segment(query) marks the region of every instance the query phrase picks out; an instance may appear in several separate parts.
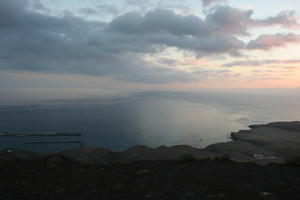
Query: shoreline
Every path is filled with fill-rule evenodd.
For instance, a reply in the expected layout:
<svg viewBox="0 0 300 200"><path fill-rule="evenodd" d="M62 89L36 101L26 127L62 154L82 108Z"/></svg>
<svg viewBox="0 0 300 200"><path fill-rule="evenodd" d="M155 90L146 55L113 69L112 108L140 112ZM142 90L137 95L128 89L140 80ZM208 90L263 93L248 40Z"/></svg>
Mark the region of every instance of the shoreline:
<svg viewBox="0 0 300 200"><path fill-rule="evenodd" d="M62 156L73 159L82 163L98 164L103 165L110 165L116 163L127 163L136 161L157 160L176 160L192 158L197 160L221 158L224 157L231 160L239 162L254 162L259 164L278 163L282 163L287 159L295 157L300 157L300 121L295 121L293 122L275 122L267 124L249 126L250 130L241 130L231 134L232 141L213 144L201 149L189 146L190 145L160 146L156 148L152 148L140 145L131 147L124 151L113 151L98 147L86 147L78 149L65 151L47 155L38 153L28 152L20 150L13 150L13 152L7 152L3 151L0 155L0 160L25 159L32 159L53 156Z"/></svg>
<svg viewBox="0 0 300 200"><path fill-rule="evenodd" d="M252 126L251 132L240 131L234 134L235 140L229 142L214 144L203 149L199 149L186 145L152 148L141 146L135 146L121 152L116 152L97 147L89 147L48 155L17 150L0 153L0 175L2 180L0 184L0 191L4 199L11 200L28 198L33 199L55 200L59 199L86 200L102 199L113 200L127 199L138 200L144 199L181 200L196 200L201 199L214 200L225 199L238 200L242 198L246 200L285 199L298 199L300 195L299 189L300 185L300 169L299 142L300 132L296 129L284 128L268 124ZM294 148L297 144L298 150Z"/></svg>

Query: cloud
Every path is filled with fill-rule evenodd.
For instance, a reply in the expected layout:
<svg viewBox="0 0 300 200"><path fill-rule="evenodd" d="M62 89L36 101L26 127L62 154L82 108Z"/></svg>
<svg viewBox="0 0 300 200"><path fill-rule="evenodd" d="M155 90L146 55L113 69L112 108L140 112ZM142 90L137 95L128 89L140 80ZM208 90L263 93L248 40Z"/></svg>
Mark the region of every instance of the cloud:
<svg viewBox="0 0 300 200"><path fill-rule="evenodd" d="M98 14L98 10L97 9L89 8L83 8L79 10L79 12L85 15L94 15Z"/></svg>
<svg viewBox="0 0 300 200"><path fill-rule="evenodd" d="M202 0L203 7L207 7L213 4L226 1L227 0Z"/></svg>
<svg viewBox="0 0 300 200"><path fill-rule="evenodd" d="M223 75L227 73L231 73L233 71L225 69L221 70L211 70L205 69L207 70L197 70L192 73L203 75L201 76L218 76Z"/></svg>
<svg viewBox="0 0 300 200"><path fill-rule="evenodd" d="M182 1L183 0L166 0L162 1L152 0L142 0L144 1L138 0L125 0L126 7L125 5L121 10L125 12L134 11L144 14L151 10L158 9L171 9L173 10L177 13L185 14L192 13L193 8L190 3Z"/></svg>
<svg viewBox="0 0 300 200"><path fill-rule="evenodd" d="M233 62L224 64L221 66L225 67L229 67L244 66L257 66L270 65L287 64L300 64L300 60L299 59L295 59L293 60L255 60L237 61Z"/></svg>
<svg viewBox="0 0 300 200"><path fill-rule="evenodd" d="M300 23L299 25L298 19L296 15L296 12L292 10L288 10L290 11L284 11L279 13L278 15L266 18L267 19L260 20L256 20L255 23L256 25L267 26L273 26L280 25L285 28L300 28Z"/></svg>
<svg viewBox="0 0 300 200"><path fill-rule="evenodd" d="M99 4L97 7L97 9L101 12L105 12L113 16L117 16L120 12L119 8L114 5L110 4L109 5L105 4Z"/></svg>
<svg viewBox="0 0 300 200"><path fill-rule="evenodd" d="M205 24L213 30L218 31L224 33L236 35L251 35L247 32L251 29L263 27L271 27L278 26L287 29L291 29L300 28L299 23L294 11L286 11L282 12L277 15L269 17L265 19L258 19L252 18L253 10L243 10L236 8L228 6L223 6L217 5L212 8L206 13L207 15L205 20Z"/></svg>
<svg viewBox="0 0 300 200"><path fill-rule="evenodd" d="M202 81L205 80L222 80L237 79L241 77L241 74L239 73L237 73L231 70L225 69L221 69L217 70L213 69L196 69L194 70L196 71L192 72L198 76L200 76Z"/></svg>
<svg viewBox="0 0 300 200"><path fill-rule="evenodd" d="M83 8L79 9L79 13L85 15L101 15L106 14L110 15L114 17L120 14L120 11L118 7L112 4L103 4L103 3L91 8Z"/></svg>
<svg viewBox="0 0 300 200"><path fill-rule="evenodd" d="M179 64L180 64L177 60L168 58L159 58L157 61L162 64L169 66L175 66Z"/></svg>
<svg viewBox="0 0 300 200"><path fill-rule="evenodd" d="M250 49L260 49L267 50L278 47L284 47L288 45L289 44L296 44L300 42L300 35L294 34L290 33L292 34L284 34L266 35L262 35L260 36L256 39L251 41L247 44L247 48Z"/></svg>
<svg viewBox="0 0 300 200"><path fill-rule="evenodd" d="M80 74L95 76L110 76L116 79L140 82L154 83L194 81L198 78L196 74L172 68L168 68L151 63L144 59L145 56L160 53L169 48L174 48L180 52L187 51L200 57L225 54L234 56L239 55L241 50L248 49L267 49L295 41L293 34L287 35L290 39L282 39L276 45L267 43L265 38L273 36L262 36L246 45L238 36L250 34L247 31L255 25L251 10L242 10L226 6L216 6L209 10L203 18L193 15L181 15L169 9L156 9L142 14L135 12L129 12L114 18L110 21L96 21L77 16L69 11L64 11L63 15L57 16L37 11L45 8L38 0L34 7L31 0L11 0L9 1L0 1L0 70L17 70L53 73ZM86 14L94 14L100 8L80 10ZM288 24L285 20L273 20L272 25ZM255 26L260 27L261 22Z"/></svg>
<svg viewBox="0 0 300 200"><path fill-rule="evenodd" d="M235 8L227 6L216 6L208 12L207 15L205 22L206 26L212 31L217 32L222 34L239 35L249 35L248 30L251 24L255 20L251 18L253 11L251 10L242 10Z"/></svg>
<svg viewBox="0 0 300 200"><path fill-rule="evenodd" d="M113 20L109 26L117 31L125 33L145 34L150 33L169 33L175 35L195 35L200 34L206 30L201 30L204 28L201 18L192 15L188 16L183 16L175 14L172 10L160 9L156 9L146 13L146 15L144 16L136 12L131 12L123 15Z"/></svg>

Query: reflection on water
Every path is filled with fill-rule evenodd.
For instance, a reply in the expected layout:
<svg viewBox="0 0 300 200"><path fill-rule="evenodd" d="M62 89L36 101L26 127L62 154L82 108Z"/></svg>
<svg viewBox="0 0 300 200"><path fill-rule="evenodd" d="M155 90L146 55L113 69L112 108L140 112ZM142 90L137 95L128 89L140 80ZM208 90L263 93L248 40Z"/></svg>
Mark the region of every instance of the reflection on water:
<svg viewBox="0 0 300 200"><path fill-rule="evenodd" d="M300 120L300 103L299 95L284 96L280 96L228 94L188 93L168 92L147 92L134 94L130 97L111 99L98 99L66 101L28 106L4 107L0 107L0 131L10 131L15 132L19 131L32 132L79 132L84 133L86 145L95 146L100 146L116 150L121 150L139 144L155 147L161 145L167 145L188 144L197 147L204 147L213 143L227 141L231 132L246 128L248 124L259 123L266 123L272 121L283 121Z"/></svg>

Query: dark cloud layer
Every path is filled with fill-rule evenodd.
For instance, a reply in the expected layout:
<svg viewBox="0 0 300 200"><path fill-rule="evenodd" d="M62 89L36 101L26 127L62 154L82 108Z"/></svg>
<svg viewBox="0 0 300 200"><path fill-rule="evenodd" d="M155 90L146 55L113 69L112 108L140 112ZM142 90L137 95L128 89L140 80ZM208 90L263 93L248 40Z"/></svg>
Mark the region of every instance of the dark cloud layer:
<svg viewBox="0 0 300 200"><path fill-rule="evenodd" d="M184 16L180 15L171 10L161 9L152 10L143 15L133 11L117 17L110 22L92 21L77 16L70 12L65 11L62 16L53 16L36 10L47 10L39 1L20 0L5 0L0 2L0 69L40 71L44 72L84 74L100 76L112 76L118 79L131 81L157 83L162 82L189 81L196 80L195 74L157 66L145 61L143 55L158 53L169 47L173 47L179 50L192 52L199 57L222 54L239 55L240 50L249 49L268 49L281 46L288 43L299 41L299 36L291 34L287 35L263 35L247 44L240 40L237 36L247 36L250 28L264 26L281 26L287 28L294 28L297 24L292 13L282 13L277 16L262 20L252 19L252 11L246 11L226 6L215 6L207 12L204 19L194 15ZM82 9L81 13L90 14L97 11L92 9ZM280 38L281 43L266 43L266 41ZM109 9L103 5L101 9ZM111 12L117 12L111 8Z"/></svg>

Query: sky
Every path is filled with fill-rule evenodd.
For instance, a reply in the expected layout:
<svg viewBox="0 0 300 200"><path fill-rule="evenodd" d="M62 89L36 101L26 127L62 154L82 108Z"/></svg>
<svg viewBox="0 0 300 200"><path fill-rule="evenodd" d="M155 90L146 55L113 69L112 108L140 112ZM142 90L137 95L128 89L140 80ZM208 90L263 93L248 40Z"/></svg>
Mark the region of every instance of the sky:
<svg viewBox="0 0 300 200"><path fill-rule="evenodd" d="M71 98L110 94L121 95L127 91L162 90L180 90L187 91L208 88L300 88L300 22L299 18L300 4L297 0L195 0L116 0L112 1L104 0L0 0L0 93L5 102L14 102L21 98L25 99L33 96L41 98Z"/></svg>

